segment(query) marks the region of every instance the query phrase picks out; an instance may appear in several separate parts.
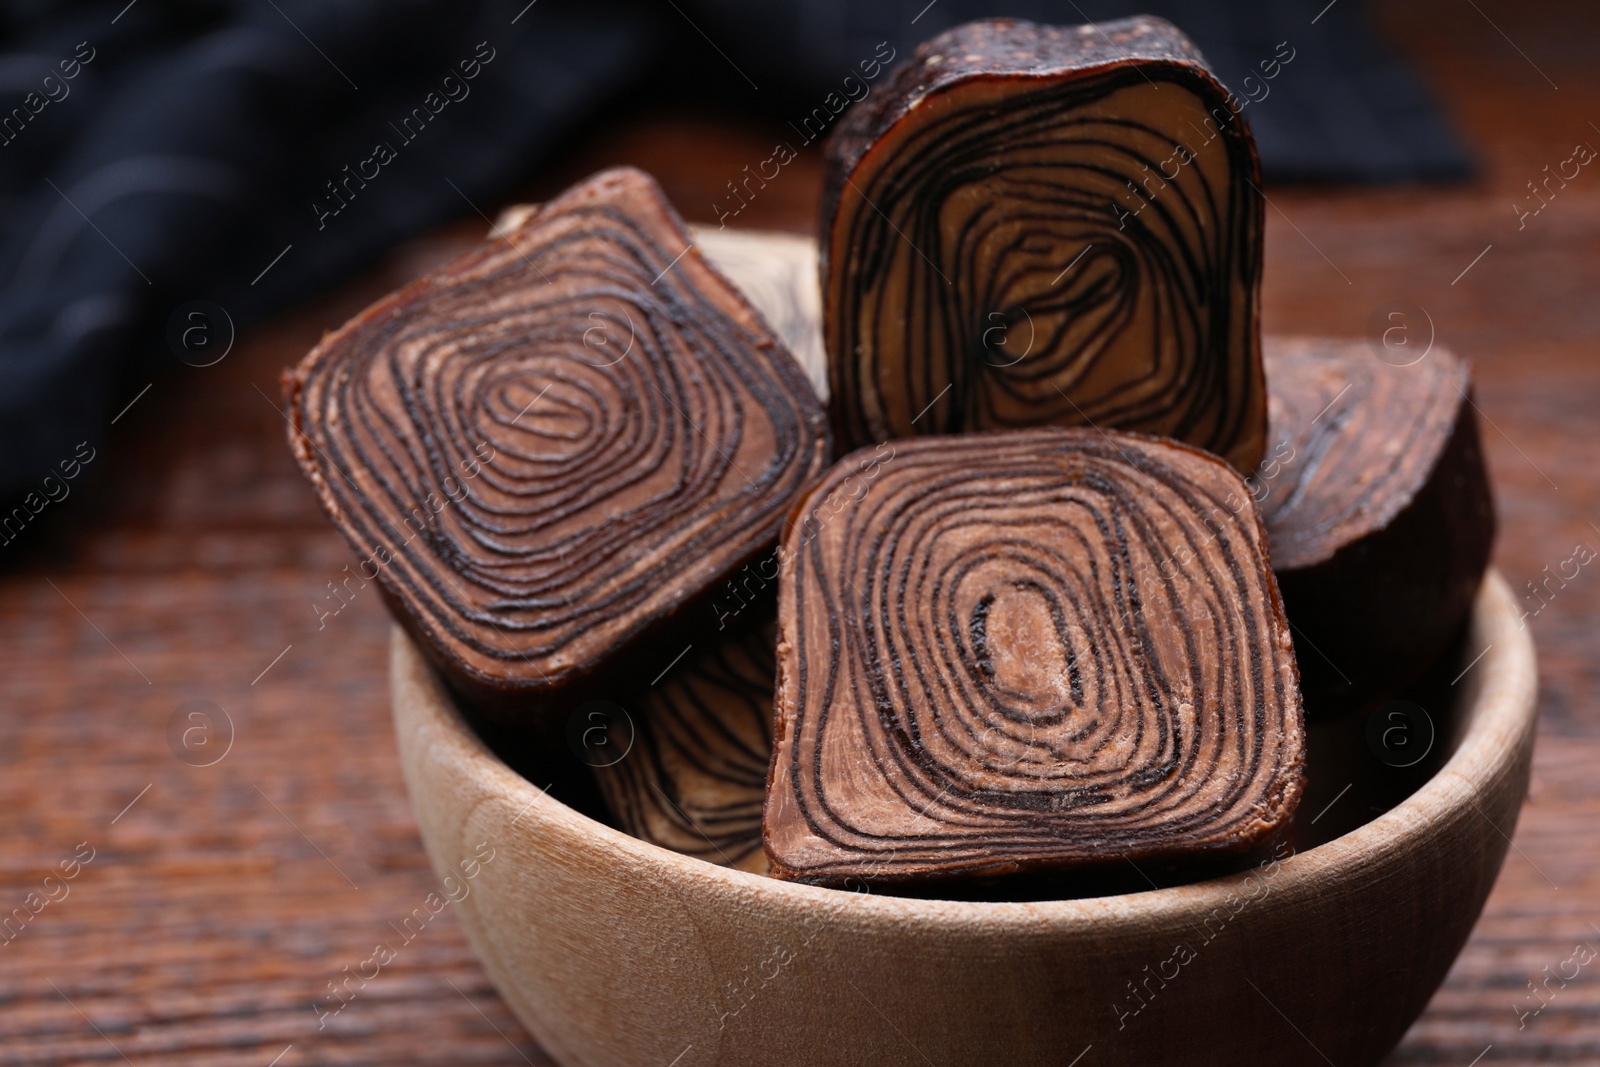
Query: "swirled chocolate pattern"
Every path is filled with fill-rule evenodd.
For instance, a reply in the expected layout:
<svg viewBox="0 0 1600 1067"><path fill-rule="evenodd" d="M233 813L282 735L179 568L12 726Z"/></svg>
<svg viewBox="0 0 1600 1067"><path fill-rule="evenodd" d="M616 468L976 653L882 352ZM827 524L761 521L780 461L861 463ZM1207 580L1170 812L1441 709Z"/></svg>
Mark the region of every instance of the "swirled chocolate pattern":
<svg viewBox="0 0 1600 1067"><path fill-rule="evenodd" d="M715 863L765 874L767 869L760 832L766 774L770 756L774 667L775 623L770 622L732 634L688 658L650 689L636 705L634 745L626 757L594 771L609 808L623 829L637 837Z"/></svg>
<svg viewBox="0 0 1600 1067"><path fill-rule="evenodd" d="M1274 446L1251 481L1269 536L1271 554L1295 637L1307 710L1317 714L1345 711L1385 698L1424 672L1442 652L1467 616L1488 562L1495 529L1493 504L1472 404L1470 371L1439 344L1420 358L1383 349L1380 356L1363 341L1268 337L1264 343Z"/></svg>
<svg viewBox="0 0 1600 1067"><path fill-rule="evenodd" d="M718 271L730 280L767 322L801 365L818 395L826 398L827 373L821 335L821 297L817 274L818 248L814 239L781 232L735 229L692 224L688 227L692 241ZM519 204L504 209L495 221L493 237L510 231L539 207L535 204Z"/></svg>
<svg viewBox="0 0 1600 1067"><path fill-rule="evenodd" d="M388 296L324 339L286 379L293 449L331 518L378 575L396 613L457 688L494 710L527 715L553 707L532 697L576 696L602 663L642 644L729 574L773 544L786 511L827 462L828 438L821 406L798 366L757 313L699 253L653 179L634 169L617 169L592 176L440 272Z"/></svg>
<svg viewBox="0 0 1600 1067"><path fill-rule="evenodd" d="M1123 428L1174 437L1221 455L1247 474L1261 459L1267 417L1257 335L1262 229L1259 165L1247 124L1187 38L1163 19L1142 18L1065 29L997 19L959 26L925 43L883 90L850 110L829 142L822 218L824 333L829 360L831 417L841 449L896 437L1049 424Z"/></svg>
<svg viewBox="0 0 1600 1067"><path fill-rule="evenodd" d="M1166 439L1074 429L1038 429L900 441L855 502L824 523L786 529L780 593L775 739L763 828L774 876L821 884L1015 873L1144 858L1174 859L1247 849L1287 825L1302 789L1303 726L1291 642L1264 549L1265 537L1238 472L1211 455ZM859 467L848 456L811 492L801 510Z"/></svg>

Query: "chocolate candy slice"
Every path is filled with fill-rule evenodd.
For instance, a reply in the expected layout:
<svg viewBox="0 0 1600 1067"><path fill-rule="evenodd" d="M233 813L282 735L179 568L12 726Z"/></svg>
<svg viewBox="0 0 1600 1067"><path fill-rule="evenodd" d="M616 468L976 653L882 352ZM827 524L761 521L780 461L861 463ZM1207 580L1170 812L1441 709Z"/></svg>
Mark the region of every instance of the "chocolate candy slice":
<svg viewBox="0 0 1600 1067"><path fill-rule="evenodd" d="M623 829L637 837L715 863L765 874L767 867L760 834L765 782L770 756L774 667L775 624L771 622L731 633L688 656L635 703L633 745L624 758L594 770L606 803Z"/></svg>
<svg viewBox="0 0 1600 1067"><path fill-rule="evenodd" d="M1392 694L1427 670L1466 619L1489 559L1496 524L1466 366L1438 344L1417 362L1397 366L1375 355L1365 342L1308 338L1267 338L1265 352L1271 398L1272 452L1251 481L1269 534L1271 556L1294 633L1307 709L1317 715L1358 708Z"/></svg>
<svg viewBox="0 0 1600 1067"><path fill-rule="evenodd" d="M1186 36L1164 20L1142 17L1069 29L996 19L959 26L925 43L883 88L849 111L828 143L822 231L825 342L830 363L830 414L841 449L911 435L1052 424L1129 429L1175 437L1221 455L1248 474L1262 458L1267 420L1257 333L1263 211L1257 155L1246 122Z"/></svg>
<svg viewBox="0 0 1600 1067"><path fill-rule="evenodd" d="M681 221L647 174L621 168L590 177L447 268L384 299L323 340L286 378L295 453L329 514L389 595L397 616L457 688L490 709L531 715L579 692L601 665L644 642L775 541L785 513L827 462L828 436L820 403L797 365L758 314L691 244Z"/></svg>
<svg viewBox="0 0 1600 1067"><path fill-rule="evenodd" d="M1037 429L895 442L865 478L858 456L845 457L810 494L784 536L773 757L764 822L765 845L776 877L827 885L1014 873L1153 858L1173 860L1248 849L1284 828L1302 791L1303 725L1291 640L1265 553L1265 537L1240 474L1213 456L1170 440L1089 430ZM836 493L845 478L855 479L854 502L830 514L811 505Z"/></svg>

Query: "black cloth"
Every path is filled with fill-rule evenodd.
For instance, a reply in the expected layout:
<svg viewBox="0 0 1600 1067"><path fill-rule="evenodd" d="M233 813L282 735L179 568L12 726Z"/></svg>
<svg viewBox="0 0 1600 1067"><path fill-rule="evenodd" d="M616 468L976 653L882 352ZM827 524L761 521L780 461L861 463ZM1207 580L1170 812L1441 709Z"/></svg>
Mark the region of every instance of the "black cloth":
<svg viewBox="0 0 1600 1067"><path fill-rule="evenodd" d="M655 103L674 100L784 118L807 111L887 40L904 57L918 41L955 22L999 12L1063 24L1127 14L1133 4L958 0L777 0L757 5L737 0L535 0L215 0L52 3L0 0L0 497L9 507L84 442L99 443L122 408L162 371L207 360L206 344L335 284L398 242L444 220L486 210L581 123L632 93ZM1143 4L1188 29L1230 85L1288 44L1296 55L1248 109L1269 178L1374 179L1460 176L1466 160L1408 72L1376 46L1354 0L1340 0L1312 26L1314 7L1257 0Z"/></svg>
<svg viewBox="0 0 1600 1067"><path fill-rule="evenodd" d="M800 0L762 3L762 19L738 16L747 0L702 0L692 5L705 27L727 27L718 44L754 77L756 65L781 87L790 82L806 82L813 97L828 92L883 40L893 42L902 57L917 43L952 25L996 13L1047 23L1076 24L1144 13L1168 18L1195 41L1224 84L1248 102L1245 107L1268 180L1357 182L1462 179L1470 172L1465 152L1407 65L1383 48L1374 36L1358 0L1031 0ZM728 77L728 88L737 90L737 76ZM1291 62L1273 62L1293 51ZM1274 76L1263 79L1263 63ZM744 56L761 57L747 66Z"/></svg>

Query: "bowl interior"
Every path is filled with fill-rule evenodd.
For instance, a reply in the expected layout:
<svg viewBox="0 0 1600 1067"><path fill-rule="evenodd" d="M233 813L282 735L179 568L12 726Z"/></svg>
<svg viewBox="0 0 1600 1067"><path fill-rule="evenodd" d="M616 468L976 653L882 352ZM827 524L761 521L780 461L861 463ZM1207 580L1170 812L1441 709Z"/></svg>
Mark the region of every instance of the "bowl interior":
<svg viewBox="0 0 1600 1067"><path fill-rule="evenodd" d="M1516 752L1510 738L1532 731L1533 649L1526 630L1516 627L1513 600L1497 572L1489 572L1472 617L1444 656L1417 682L1375 710L1308 722L1307 788L1294 821L1291 843L1294 854L1325 853L1335 843L1343 856L1356 856L1390 836L1393 826L1371 826L1390 813L1407 823L1433 817L1451 801L1440 773L1450 770L1450 784L1461 778L1483 783ZM651 860L685 868L687 877L731 875L754 879L764 887L848 895L851 891L802 887L716 865L622 833L612 823L587 767L572 758L561 738L533 735L470 716L440 688L449 719L467 740L480 769L513 790L518 805L551 805L617 847L642 850ZM1139 896L1173 887L1208 884L1249 864L1132 870L1109 867L1078 879L1011 879L975 888L940 882L924 889L872 890L880 895L957 901L1054 900ZM1415 755L1397 756L1378 740L1384 729L1415 734ZM1485 699L1485 679L1495 679L1494 694ZM395 640L416 651L397 630Z"/></svg>

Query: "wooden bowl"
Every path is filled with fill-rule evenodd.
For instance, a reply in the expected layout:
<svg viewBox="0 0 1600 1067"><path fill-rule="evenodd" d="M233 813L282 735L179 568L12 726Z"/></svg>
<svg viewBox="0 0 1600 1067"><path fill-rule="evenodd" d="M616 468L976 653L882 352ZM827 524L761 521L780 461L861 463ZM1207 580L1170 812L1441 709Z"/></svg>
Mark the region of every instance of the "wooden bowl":
<svg viewBox="0 0 1600 1067"><path fill-rule="evenodd" d="M434 870L454 877L457 916L505 1001L548 1053L565 1065L691 1067L709 1064L970 1065L1371 1065L1392 1047L1424 1007L1467 938L1501 866L1528 781L1535 722L1535 654L1505 582L1492 572L1477 598L1466 655L1488 648L1461 678L1451 753L1441 770L1400 805L1348 834L1250 873L1174 888L1092 899L1025 903L954 902L886 897L801 886L712 865L634 839L577 813L511 771L472 734L415 648L397 630L391 658L394 712L403 768Z"/></svg>

